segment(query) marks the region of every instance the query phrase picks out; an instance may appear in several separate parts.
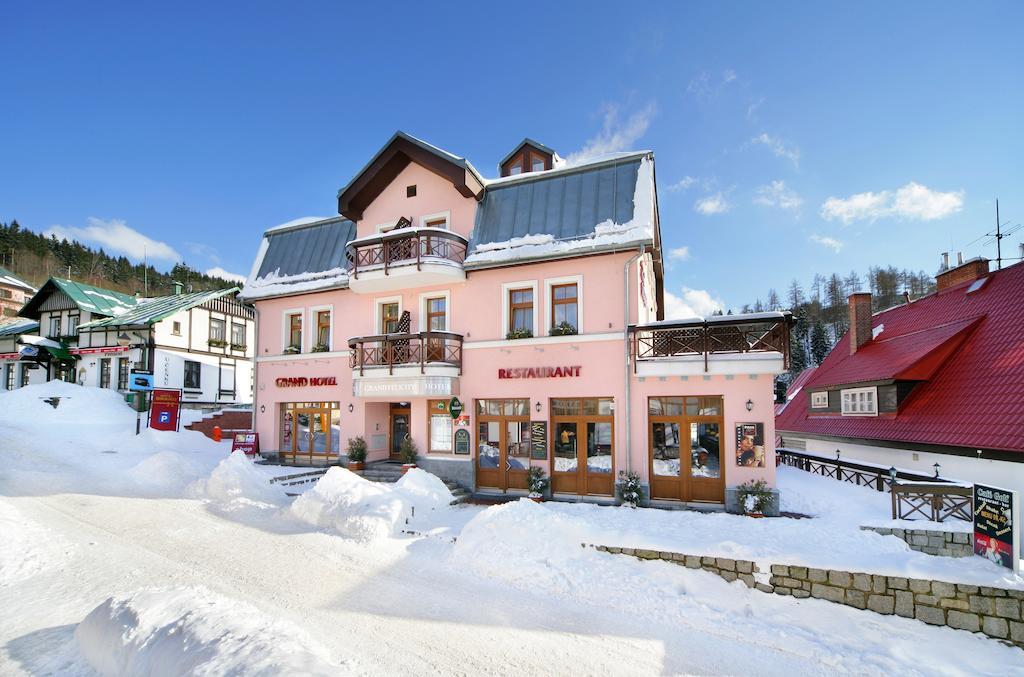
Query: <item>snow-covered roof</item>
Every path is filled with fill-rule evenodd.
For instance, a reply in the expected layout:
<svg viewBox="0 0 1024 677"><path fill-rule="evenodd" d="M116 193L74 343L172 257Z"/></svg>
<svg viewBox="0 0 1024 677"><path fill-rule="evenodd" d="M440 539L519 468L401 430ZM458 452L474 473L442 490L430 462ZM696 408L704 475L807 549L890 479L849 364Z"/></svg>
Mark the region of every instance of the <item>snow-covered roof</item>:
<svg viewBox="0 0 1024 677"><path fill-rule="evenodd" d="M12 286L18 288L31 292L35 292L36 288L19 278L12 272L0 266L0 285Z"/></svg>
<svg viewBox="0 0 1024 677"><path fill-rule="evenodd" d="M39 322L31 319L18 317L20 318L11 318L4 321L0 321L0 337L7 337L14 336L38 330Z"/></svg>
<svg viewBox="0 0 1024 677"><path fill-rule="evenodd" d="M345 247L355 236L355 223L339 216L305 223L274 227L265 233L251 271L241 294L242 299L257 299L347 286Z"/></svg>
<svg viewBox="0 0 1024 677"><path fill-rule="evenodd" d="M135 308L115 313L113 317L98 319L79 325L79 329L86 329L134 325L146 325L153 324L178 312L202 305L208 301L235 293L239 290L238 286L226 289L195 292L142 299Z"/></svg>
<svg viewBox="0 0 1024 677"><path fill-rule="evenodd" d="M793 316L789 311L769 311L765 312L740 314L718 315L703 317L696 316L687 318L668 319L635 325L636 329L650 329L709 324L739 324L783 320Z"/></svg>

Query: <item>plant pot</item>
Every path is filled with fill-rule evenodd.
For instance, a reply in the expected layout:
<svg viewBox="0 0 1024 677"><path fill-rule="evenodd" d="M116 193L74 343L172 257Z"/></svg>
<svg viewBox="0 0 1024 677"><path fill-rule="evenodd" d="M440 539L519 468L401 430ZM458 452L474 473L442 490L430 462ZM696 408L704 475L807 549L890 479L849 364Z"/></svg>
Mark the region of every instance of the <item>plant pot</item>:
<svg viewBox="0 0 1024 677"><path fill-rule="evenodd" d="M401 468L401 472L404 476L409 470L417 467L415 463L411 463L413 464L403 464Z"/></svg>
<svg viewBox="0 0 1024 677"><path fill-rule="evenodd" d="M361 461L348 461L348 469L353 472L362 472L365 468L365 463Z"/></svg>
<svg viewBox="0 0 1024 677"><path fill-rule="evenodd" d="M762 513L746 513L746 516L753 518L763 518L766 516Z"/></svg>
<svg viewBox="0 0 1024 677"><path fill-rule="evenodd" d="M531 500L535 502L540 503L544 501L544 497L542 496L529 496L527 497Z"/></svg>

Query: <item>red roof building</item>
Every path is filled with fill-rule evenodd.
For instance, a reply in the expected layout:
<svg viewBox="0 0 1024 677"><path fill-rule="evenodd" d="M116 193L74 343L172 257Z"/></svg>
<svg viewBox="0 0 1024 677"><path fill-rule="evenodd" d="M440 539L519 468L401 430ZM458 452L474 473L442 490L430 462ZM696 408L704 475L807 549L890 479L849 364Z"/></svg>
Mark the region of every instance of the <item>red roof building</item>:
<svg viewBox="0 0 1024 677"><path fill-rule="evenodd" d="M986 259L975 259L937 275L938 292L871 315L869 293L850 296L850 328L819 367L802 379L801 388L778 412L775 426L785 445L832 453L838 448L854 459L913 467L923 453L948 457L934 460L963 477L969 472L947 456L1017 463L1024 461L1024 263L990 273ZM883 456L884 450L902 450L902 454Z"/></svg>

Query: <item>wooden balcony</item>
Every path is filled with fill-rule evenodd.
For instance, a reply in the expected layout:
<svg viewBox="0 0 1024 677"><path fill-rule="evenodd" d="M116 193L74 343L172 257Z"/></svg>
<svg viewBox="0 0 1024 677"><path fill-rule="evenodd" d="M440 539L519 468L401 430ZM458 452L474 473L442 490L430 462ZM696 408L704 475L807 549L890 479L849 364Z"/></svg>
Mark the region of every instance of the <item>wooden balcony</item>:
<svg viewBox="0 0 1024 677"><path fill-rule="evenodd" d="M388 375L394 375L397 367L401 372L408 373L410 368L418 368L420 374L426 374L430 367L443 367L454 368L456 376L461 374L463 336L454 333L439 331L429 331L417 333L377 335L351 338L348 343L351 352L350 367L362 377L368 368L386 368Z"/></svg>
<svg viewBox="0 0 1024 677"><path fill-rule="evenodd" d="M762 354L766 358L781 357L781 365L785 370L789 368L791 314L779 312L746 315L718 316L701 319L662 322L630 326L632 353L634 373L638 373L639 365L645 362L670 361L674 358L692 363L695 358L702 361L703 371L708 373L713 359Z"/></svg>
<svg viewBox="0 0 1024 677"><path fill-rule="evenodd" d="M358 293L373 293L417 286L426 286L464 280L463 264L467 254L468 240L459 234L439 228L401 228L377 235L349 241L346 250L349 272L349 288Z"/></svg>

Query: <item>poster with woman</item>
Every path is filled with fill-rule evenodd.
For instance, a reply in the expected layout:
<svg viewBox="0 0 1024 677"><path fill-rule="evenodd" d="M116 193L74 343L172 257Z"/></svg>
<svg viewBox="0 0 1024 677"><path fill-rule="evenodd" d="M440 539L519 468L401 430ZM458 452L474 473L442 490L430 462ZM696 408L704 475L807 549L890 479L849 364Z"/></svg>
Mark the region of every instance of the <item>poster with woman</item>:
<svg viewBox="0 0 1024 677"><path fill-rule="evenodd" d="M737 465L747 467L756 467L761 468L765 467L764 423L738 423L736 427L736 443Z"/></svg>

